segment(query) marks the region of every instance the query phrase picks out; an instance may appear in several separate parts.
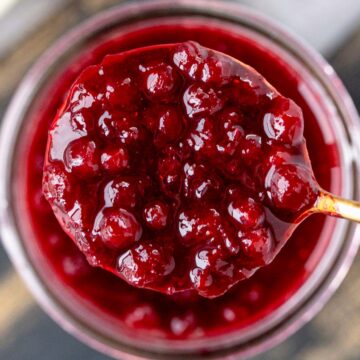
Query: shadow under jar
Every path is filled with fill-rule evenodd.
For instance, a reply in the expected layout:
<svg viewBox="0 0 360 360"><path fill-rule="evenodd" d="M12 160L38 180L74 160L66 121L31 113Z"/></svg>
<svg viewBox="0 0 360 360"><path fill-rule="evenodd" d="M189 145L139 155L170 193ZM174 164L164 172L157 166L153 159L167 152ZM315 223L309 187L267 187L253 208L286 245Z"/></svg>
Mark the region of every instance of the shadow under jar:
<svg viewBox="0 0 360 360"><path fill-rule="evenodd" d="M205 46L228 54L252 66L262 74L284 95L292 99L304 110L305 136L316 178L324 189L347 198L359 199L359 165L355 160L360 151L354 140L360 137L359 119L351 100L331 68L321 57L288 32L249 9L220 2L192 1L170 2L169 1L121 5L100 14L82 24L63 37L40 58L22 82L7 111L1 134L2 151L0 162L1 236L11 259L42 306L64 328L91 346L116 358L193 358L209 356L214 358L247 357L265 350L289 336L317 313L344 278L358 247L359 225L316 214L301 224L274 262L259 271L251 278L240 283L223 296L215 299L206 299L190 292L168 296L150 291L133 288L118 278L100 269L91 268L71 240L63 233L41 191L42 171L48 128L69 87L85 66L101 62L105 55L147 45L194 40Z"/></svg>

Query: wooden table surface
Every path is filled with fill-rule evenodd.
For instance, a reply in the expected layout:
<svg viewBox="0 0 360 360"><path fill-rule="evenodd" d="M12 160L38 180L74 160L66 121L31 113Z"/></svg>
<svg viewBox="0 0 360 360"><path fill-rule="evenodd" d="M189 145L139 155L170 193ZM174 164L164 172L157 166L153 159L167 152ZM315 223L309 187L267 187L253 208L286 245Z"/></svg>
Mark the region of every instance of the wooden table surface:
<svg viewBox="0 0 360 360"><path fill-rule="evenodd" d="M65 360L76 360L80 359L95 360L105 360L109 358L90 349L60 329L37 305L13 269L1 247L0 248L0 359L15 360ZM264 354L255 358L258 360L292 359L297 360L360 360L360 256L356 257L355 262L341 287L321 312L307 325L285 342ZM3 59L0 62L0 117L16 86L28 68L47 47L51 43L69 28L83 19L105 7L120 2L112 0L75 0L40 27ZM344 82L359 109L360 109L360 26L358 31L337 51L336 55L328 59Z"/></svg>

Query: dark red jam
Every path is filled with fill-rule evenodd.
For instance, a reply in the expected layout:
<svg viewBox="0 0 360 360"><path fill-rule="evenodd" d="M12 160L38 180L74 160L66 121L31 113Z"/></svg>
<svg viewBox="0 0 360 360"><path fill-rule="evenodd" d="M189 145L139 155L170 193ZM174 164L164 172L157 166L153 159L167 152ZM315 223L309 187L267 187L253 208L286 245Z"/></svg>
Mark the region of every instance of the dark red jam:
<svg viewBox="0 0 360 360"><path fill-rule="evenodd" d="M152 46L105 57L101 64L89 67L81 73L73 85L65 102L56 116L50 129L44 172L43 190L64 230L75 242L90 264L110 271L134 286L159 290L167 294L193 289L206 298L220 296L239 281L249 277L259 268L270 263L291 234L296 216L313 205L317 195L317 186L312 174L303 136L303 116L300 108L291 100L282 96L255 71L244 64L193 42Z"/></svg>
<svg viewBox="0 0 360 360"><path fill-rule="evenodd" d="M46 271L39 274L81 303L93 305L98 313L110 315L113 321L147 336L179 339L196 338L221 334L250 325L275 311L295 293L314 270L327 243L322 235L325 218L317 214L304 221L296 230L274 261L258 270L251 278L242 280L220 297L208 299L198 294L209 295L205 278L183 286L195 289L169 295L134 287L109 271L89 265L85 257L66 233L75 234L74 227L86 231L93 228L95 215L100 213L96 255L100 249L109 262L111 272L115 267L113 256L116 252L116 264L132 264L121 276L132 283L136 264L143 253L153 257L144 269L153 286L161 288L158 273L165 277L175 271L177 256L195 260L184 265L186 270L193 266L195 278L202 279L208 263L212 267L225 254L228 268L238 261L242 266L257 267L272 258L279 238L275 231L275 225L288 227L288 214L297 212L303 205L285 192L278 192L285 180L294 185L303 200L306 187L298 186L297 181L303 179L303 170L309 167L302 146L302 128L297 125L279 133L278 113L289 111L289 117L299 117L299 111L292 101L279 96L267 100L266 112L250 116L260 116L269 125L265 130L249 129L243 111L220 96L218 84L197 83L183 74L190 69L182 68L165 55L166 61L153 67L143 62L145 72L139 73L138 86L132 86L133 79L116 82L119 77L106 76L117 60L117 56L108 57L103 61L105 79L68 94L67 90L86 66L101 63L106 55L155 44L184 42L191 39L206 47L226 53L254 67L282 94L299 105L304 113L304 132L315 177L324 189L330 189L332 179L338 178L338 155L336 147L325 138L310 104L301 91L299 74L278 56L249 38L219 24L208 25L195 19L182 26L181 21L131 30L125 36L116 34L89 45L82 55L72 61L49 88L34 111L26 145L21 155L26 164L25 176L20 177L16 192L27 200L23 219L30 219L24 228L35 235L35 243L27 244L37 260L46 263ZM62 118L73 128L65 127L62 146L66 157L47 163L47 177L54 171L59 180L52 191L64 194L69 191L68 197L58 196L58 208L73 206L72 222L64 219L62 229L42 193L43 166L48 130L56 114L67 114L69 105L80 109ZM211 241L198 241L200 235L189 232L186 224L179 227L183 235L174 240L173 234L180 222L203 222L208 231L222 235L221 252L213 251ZM91 120L91 113L84 107L91 98L105 90L87 87L109 85L106 95L109 108L103 108L102 117ZM276 165L266 190L256 184L271 163ZM119 99L110 88L122 92L121 100L126 103L117 114L119 121L115 124L111 117ZM171 99L177 93L186 91L189 107L178 107ZM240 165L229 166L230 162L217 160L230 159L233 152L241 153L241 176L236 172ZM234 274L220 267L219 273L225 278L223 289L209 289L220 292L231 284ZM184 254L176 254L161 244L173 244L182 239ZM83 252L88 256L89 234L75 238L77 245L84 244ZM146 112L148 127L137 126L143 117L128 119L129 114ZM147 106L134 111L132 102L138 95ZM197 140L205 134L209 125L209 140L196 150ZM219 127L212 129L209 119L219 118ZM97 66L88 70L100 76L101 67ZM187 159L178 147L181 141L185 146ZM161 177L154 188L155 169ZM331 232L333 220L327 220L327 230ZM204 95L210 104L200 106ZM57 217L68 216L69 208ZM215 113L206 113L210 105ZM106 104L97 99L96 106ZM93 202L94 206L88 209L85 205ZM248 169L258 173L245 174ZM95 257L93 263L101 261Z"/></svg>

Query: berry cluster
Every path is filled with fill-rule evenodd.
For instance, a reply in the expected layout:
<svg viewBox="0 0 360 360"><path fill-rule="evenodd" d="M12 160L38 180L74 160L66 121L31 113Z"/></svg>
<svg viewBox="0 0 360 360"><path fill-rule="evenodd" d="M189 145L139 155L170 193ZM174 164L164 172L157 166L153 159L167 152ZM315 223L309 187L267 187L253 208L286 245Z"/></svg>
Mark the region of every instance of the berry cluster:
<svg viewBox="0 0 360 360"><path fill-rule="evenodd" d="M258 268L271 262L291 234L291 225L301 213L312 206L317 196L317 185L312 174L303 137L303 119L301 110L293 101L282 96L253 69L231 58L188 41L181 44L154 46L105 57L102 64L86 68L74 84L63 106L59 111L50 128L43 179L43 191L62 227L85 255L89 263L112 272L134 286L148 288L168 293L194 288L201 296L212 297L221 295L240 280L251 276Z"/></svg>

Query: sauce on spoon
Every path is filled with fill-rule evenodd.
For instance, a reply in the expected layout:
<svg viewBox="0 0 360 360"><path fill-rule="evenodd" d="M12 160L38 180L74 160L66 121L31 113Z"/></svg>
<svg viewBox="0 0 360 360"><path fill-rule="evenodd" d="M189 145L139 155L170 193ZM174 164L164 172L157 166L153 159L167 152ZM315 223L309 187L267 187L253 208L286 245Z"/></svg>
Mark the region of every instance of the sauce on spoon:
<svg viewBox="0 0 360 360"><path fill-rule="evenodd" d="M84 254L90 264L110 271L134 286L147 288L169 294L192 288L205 297L220 296L240 280L250 277L259 268L271 262L284 245L305 213L314 207L319 191L311 169L303 136L303 121L301 109L291 100L282 96L254 69L230 57L189 42L180 44L153 46L106 57L101 64L87 68L74 83L66 100L54 120L50 131L45 164L43 185L44 193L62 227Z"/></svg>

